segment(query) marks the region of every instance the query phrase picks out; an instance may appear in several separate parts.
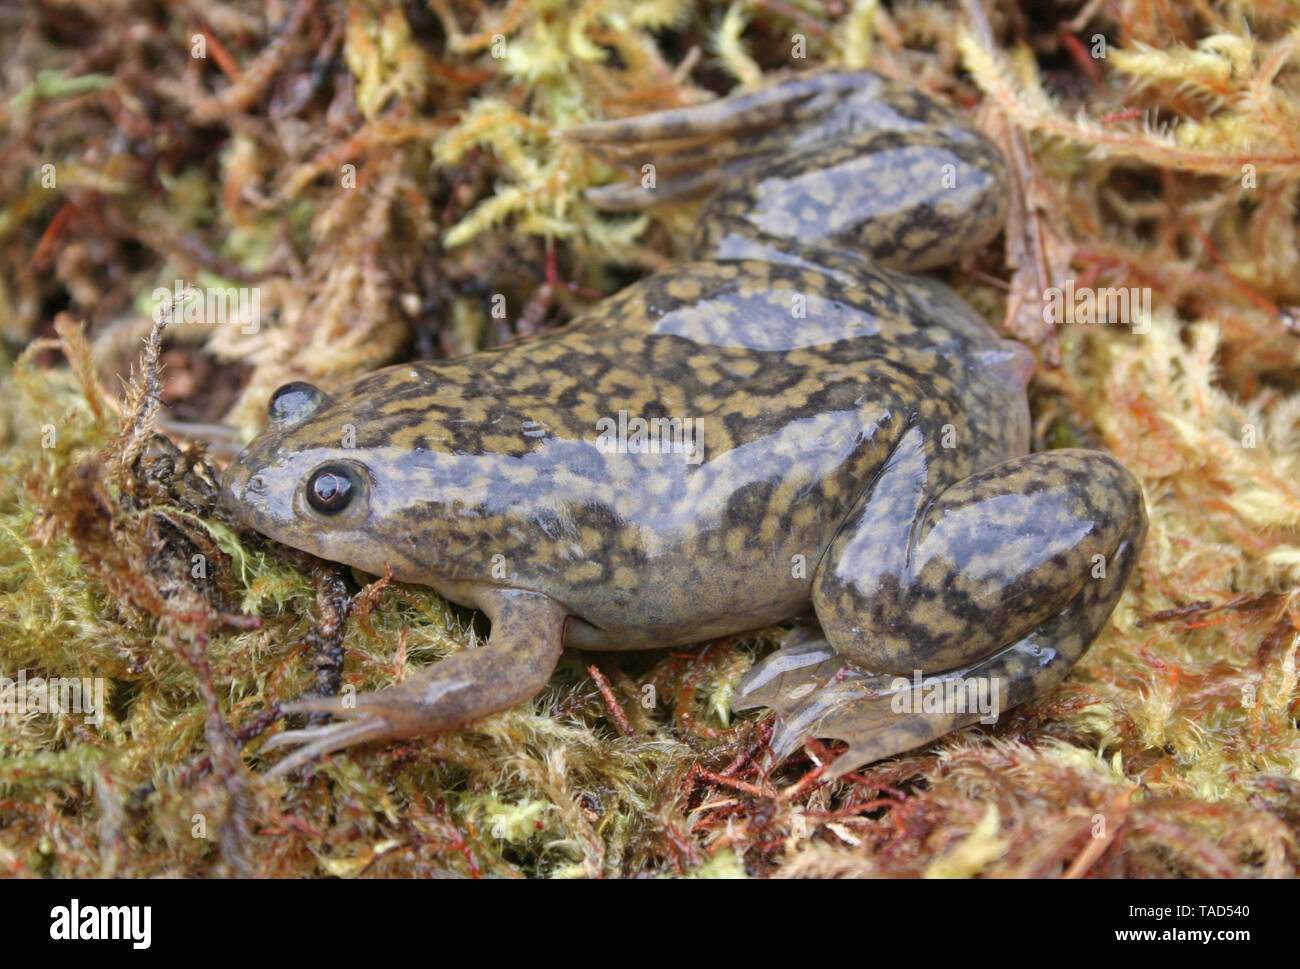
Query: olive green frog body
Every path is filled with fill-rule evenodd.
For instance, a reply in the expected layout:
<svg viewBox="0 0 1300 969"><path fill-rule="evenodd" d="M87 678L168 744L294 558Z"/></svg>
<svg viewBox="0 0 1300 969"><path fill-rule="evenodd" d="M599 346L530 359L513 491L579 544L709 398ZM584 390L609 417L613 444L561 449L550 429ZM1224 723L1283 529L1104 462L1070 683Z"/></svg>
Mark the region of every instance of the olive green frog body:
<svg viewBox="0 0 1300 969"><path fill-rule="evenodd" d="M291 710L336 713L340 722L280 734L270 746L303 745L274 769L276 774L352 743L440 731L529 699L546 684L562 647L628 649L689 644L802 616L810 619L741 682L734 706L770 706L781 715L773 750L782 758L809 736L848 740L834 773L911 748L1040 693L1060 680L1095 637L1119 598L1145 536L1144 500L1133 477L1104 453L1070 449L1029 456L1026 388L1033 356L997 334L944 285L911 272L951 260L997 234L1008 191L998 151L953 112L897 83L859 72L802 78L694 108L571 129L567 135L614 162L655 166L655 188L614 186L599 193L605 205L628 208L708 192L690 262L633 284L566 328L452 361L395 365L328 393L300 383L276 391L267 428L228 468L223 493L243 521L274 539L336 561L433 587L454 601L485 610L493 625L486 647L455 654L397 688L355 699L299 700ZM947 703L924 702L922 682L947 686Z"/></svg>

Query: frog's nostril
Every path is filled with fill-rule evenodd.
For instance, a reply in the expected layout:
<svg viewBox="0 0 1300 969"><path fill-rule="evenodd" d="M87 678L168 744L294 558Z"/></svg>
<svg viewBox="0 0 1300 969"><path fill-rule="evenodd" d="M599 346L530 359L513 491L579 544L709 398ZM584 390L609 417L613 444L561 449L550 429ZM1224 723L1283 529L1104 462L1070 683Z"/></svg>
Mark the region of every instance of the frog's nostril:
<svg viewBox="0 0 1300 969"><path fill-rule="evenodd" d="M260 494L264 493L266 487L264 478L260 475L254 475L248 479L246 489L249 494Z"/></svg>

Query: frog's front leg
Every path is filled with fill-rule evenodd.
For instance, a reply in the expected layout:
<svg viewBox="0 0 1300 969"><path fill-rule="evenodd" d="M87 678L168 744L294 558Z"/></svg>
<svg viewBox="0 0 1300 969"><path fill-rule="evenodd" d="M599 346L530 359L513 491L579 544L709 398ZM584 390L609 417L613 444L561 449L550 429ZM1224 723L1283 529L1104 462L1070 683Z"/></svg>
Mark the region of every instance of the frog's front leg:
<svg viewBox="0 0 1300 969"><path fill-rule="evenodd" d="M326 726L287 731L276 736L261 748L265 751L293 745L304 745L267 772L267 778L283 775L321 755L363 742L414 737L455 727L530 699L547 684L562 651L567 609L545 595L518 590L494 589L479 593L477 602L492 622L489 640L483 647L454 654L397 687L348 699L339 697L301 700L283 705L285 713L329 713L343 719Z"/></svg>
<svg viewBox="0 0 1300 969"><path fill-rule="evenodd" d="M783 649L754 668L738 690L736 706L772 705L785 715L771 746L783 758L807 737L835 737L851 744L830 772L837 777L863 764L911 749L1036 696L1058 683L1090 645L1118 601L1144 541L1147 520L1141 491L1131 474L1103 452L1063 450L1015 458L961 480L930 500L924 488L928 459L917 428L904 436L881 476L833 542L813 578L813 604L828 643L802 643L782 657ZM831 649L850 663L835 662Z"/></svg>

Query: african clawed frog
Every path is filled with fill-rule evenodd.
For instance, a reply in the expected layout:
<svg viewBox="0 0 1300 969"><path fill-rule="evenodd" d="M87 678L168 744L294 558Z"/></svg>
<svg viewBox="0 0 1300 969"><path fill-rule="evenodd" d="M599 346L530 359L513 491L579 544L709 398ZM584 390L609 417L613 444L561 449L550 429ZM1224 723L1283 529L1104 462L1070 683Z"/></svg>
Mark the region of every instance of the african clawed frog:
<svg viewBox="0 0 1300 969"><path fill-rule="evenodd" d="M675 646L751 630L803 615L815 618L746 675L733 705L774 707L781 715L772 748L782 758L810 735L848 740L831 777L986 717L986 712L897 703L919 672L951 683L996 682L1004 709L1057 684L1095 638L1120 596L1143 542L1147 518L1135 478L1105 453L1072 449L1030 454L1026 387L1034 359L1020 344L1002 339L946 286L913 272L949 262L998 233L1010 188L999 151L956 112L901 84L862 72L803 77L695 107L569 129L566 136L613 162L655 165L657 188L617 187L600 192L605 205L631 207L708 191L689 262L632 284L565 328L455 360L394 365L327 393L301 382L276 391L267 428L227 469L223 495L244 522L280 542L378 574L431 586L450 599L485 611L493 626L486 646L454 654L393 689L360 696L347 708L337 699L300 699L289 710L335 713L336 723L282 733L267 746L301 745L274 774L353 743L438 732L527 700L545 686L564 645L593 650ZM621 417L698 421L688 454L606 447L600 431Z"/></svg>

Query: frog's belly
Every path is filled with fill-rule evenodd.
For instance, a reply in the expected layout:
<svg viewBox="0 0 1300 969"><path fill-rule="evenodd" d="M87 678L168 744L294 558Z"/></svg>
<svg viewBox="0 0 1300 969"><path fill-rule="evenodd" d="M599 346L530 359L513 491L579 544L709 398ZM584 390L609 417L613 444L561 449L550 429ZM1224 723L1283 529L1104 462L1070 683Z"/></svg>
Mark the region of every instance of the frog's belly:
<svg viewBox="0 0 1300 969"><path fill-rule="evenodd" d="M806 594L800 598L768 603L766 609L741 612L738 608L730 614L701 621L694 617L683 617L681 621L654 628L647 625L619 625L599 629L577 613L566 628L565 645L575 648L608 651L633 650L666 647L702 642L730 635L761 629L800 614L810 608L810 597ZM742 595L741 590L732 590Z"/></svg>
<svg viewBox="0 0 1300 969"><path fill-rule="evenodd" d="M694 466L673 455L623 455L605 464L607 472L582 501L567 495L558 506L536 505L526 526L518 522L515 531L532 530L534 553L517 575L521 585L549 594L584 622L571 624L570 642L586 648L615 649L682 644L759 628L800 613L809 607L811 582L823 554L888 451L888 435L860 413L790 424L762 439L730 448Z"/></svg>
<svg viewBox="0 0 1300 969"><path fill-rule="evenodd" d="M581 622L570 622L567 642L582 649L637 649L691 643L764 627L804 612L810 605L811 577L820 560L820 550L811 554L795 551L793 544L760 561L745 555L707 567L688 554L623 572L626 581L615 580L606 585L574 588L556 596Z"/></svg>

